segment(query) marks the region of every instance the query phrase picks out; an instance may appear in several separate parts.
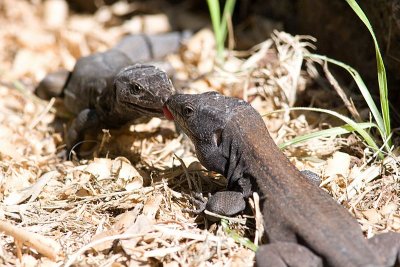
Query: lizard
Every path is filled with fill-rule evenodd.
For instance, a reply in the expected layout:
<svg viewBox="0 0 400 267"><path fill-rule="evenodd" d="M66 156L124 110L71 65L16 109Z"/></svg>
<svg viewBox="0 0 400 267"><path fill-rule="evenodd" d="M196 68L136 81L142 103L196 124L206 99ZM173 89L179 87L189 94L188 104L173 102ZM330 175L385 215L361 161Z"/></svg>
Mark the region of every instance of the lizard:
<svg viewBox="0 0 400 267"><path fill-rule="evenodd" d="M177 51L182 41L191 34L187 32L174 32L160 35L131 35L124 38L114 47L104 52L94 54L78 59L71 73L64 70L49 74L40 82L35 91L38 96L44 99L59 96L63 98L64 105L68 111L76 116L68 130L66 138L67 149L71 150L75 144L82 140L86 131L90 129L111 128L118 128L131 121L145 117L162 117L162 105L175 90L166 72L159 68L148 63L134 63L160 59L170 53Z"/></svg>
<svg viewBox="0 0 400 267"><path fill-rule="evenodd" d="M302 175L298 170L278 148L271 137L260 114L249 104L242 100L225 96L215 92L209 92L201 94L175 94L168 99L164 107L164 113L167 119L173 119L194 144L197 156L201 164L207 169L224 175L228 180L227 190L218 192L210 196L206 204L206 209L222 215L235 215L244 209L244 199L252 192L257 192L260 196L260 205L268 243L259 247L256 253L256 265L277 267L290 266L329 266L333 267L350 266L400 266L400 234L392 232L380 234L369 239L365 238L358 223L344 207L340 205L328 194Z"/></svg>

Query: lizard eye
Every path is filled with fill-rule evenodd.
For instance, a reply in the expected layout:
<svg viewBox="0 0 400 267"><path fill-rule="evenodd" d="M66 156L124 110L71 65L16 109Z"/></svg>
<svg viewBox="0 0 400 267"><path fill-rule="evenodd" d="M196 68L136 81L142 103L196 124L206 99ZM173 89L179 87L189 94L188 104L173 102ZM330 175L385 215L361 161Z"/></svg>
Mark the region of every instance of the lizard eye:
<svg viewBox="0 0 400 267"><path fill-rule="evenodd" d="M132 95L139 95L141 93L141 89L139 85L135 84L131 84L129 87L129 93Z"/></svg>
<svg viewBox="0 0 400 267"><path fill-rule="evenodd" d="M194 110L191 106L187 106L185 107L184 107L183 111L183 115L187 117L191 116L193 114Z"/></svg>

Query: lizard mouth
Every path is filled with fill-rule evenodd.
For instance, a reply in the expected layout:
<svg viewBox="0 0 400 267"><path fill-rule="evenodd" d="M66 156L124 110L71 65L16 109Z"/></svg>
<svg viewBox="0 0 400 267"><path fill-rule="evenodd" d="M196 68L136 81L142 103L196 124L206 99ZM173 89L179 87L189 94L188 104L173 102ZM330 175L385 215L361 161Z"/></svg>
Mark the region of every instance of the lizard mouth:
<svg viewBox="0 0 400 267"><path fill-rule="evenodd" d="M168 108L168 107L164 105L163 108L163 113L166 119L169 120L174 120L174 117L172 113Z"/></svg>
<svg viewBox="0 0 400 267"><path fill-rule="evenodd" d="M127 102L123 102L127 105L133 108L131 109L146 115L162 117L163 113L163 108L161 107L156 107L156 104L154 108L139 106L135 104Z"/></svg>

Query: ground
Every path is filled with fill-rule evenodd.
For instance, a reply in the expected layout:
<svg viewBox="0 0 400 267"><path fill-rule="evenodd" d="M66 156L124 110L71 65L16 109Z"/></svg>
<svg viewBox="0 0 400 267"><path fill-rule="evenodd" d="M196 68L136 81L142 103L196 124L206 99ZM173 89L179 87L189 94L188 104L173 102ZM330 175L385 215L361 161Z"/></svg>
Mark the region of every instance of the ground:
<svg viewBox="0 0 400 267"><path fill-rule="evenodd" d="M257 245L261 237L253 216L241 215L228 220L228 229L224 224L206 222L204 218L184 211L193 207L189 197L193 191L207 193L222 189L226 183L224 178L204 170L197 161L189 140L176 132L174 123L158 119L112 131L105 130L97 138L98 147L88 159L79 160L66 154L63 139L63 128L67 127L67 120L55 119L63 115L59 100L43 101L32 93L35 86L47 73L63 68L72 69L77 58L111 47L125 34L166 32L171 28L164 14L126 16L141 7L123 2L99 9L94 15L78 15L69 10L63 1L33 1L5 0L0 2L0 123L0 227L0 265L52 266L61 264L83 266L155 265L176 266L252 266L255 257L251 247L240 243L247 237ZM213 35L209 29L203 29L194 35L176 55L170 55L167 59L175 68L173 83L177 89L184 92L201 92L214 90L247 100L262 114L274 140L279 144L299 135L338 124L335 120L322 114L289 112L287 108L295 104L323 107L346 113L343 102L324 77L318 63L303 59L304 54L312 50L314 43L312 37L294 36L275 30L269 38L249 51L229 51L223 64L216 65ZM285 153L299 169L310 169L320 174L323 180L321 187L356 217L367 237L390 230L400 232L400 214L397 158L392 154L382 162L354 135L316 139L285 149ZM369 117L358 95L349 95L359 107L359 114ZM279 113L270 113L278 109L284 109ZM230 230L238 234L238 239Z"/></svg>

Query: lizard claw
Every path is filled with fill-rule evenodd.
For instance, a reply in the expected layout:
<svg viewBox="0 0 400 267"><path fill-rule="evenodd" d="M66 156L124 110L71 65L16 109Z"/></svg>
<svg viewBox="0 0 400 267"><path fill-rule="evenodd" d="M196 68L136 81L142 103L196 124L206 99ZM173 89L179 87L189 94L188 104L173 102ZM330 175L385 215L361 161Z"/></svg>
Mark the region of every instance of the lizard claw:
<svg viewBox="0 0 400 267"><path fill-rule="evenodd" d="M208 201L207 199L203 197L202 193L197 192L193 192L191 196L189 197L190 199L194 204L194 205L198 207L197 209L187 209L185 208L181 210L188 213L192 213L198 215L202 213L203 213L206 208L206 205Z"/></svg>
<svg viewBox="0 0 400 267"><path fill-rule="evenodd" d="M246 206L246 203L243 196L243 193L234 191L220 191L208 197L208 200L204 198L200 193L194 193L191 199L199 208L195 210L184 210L195 214L199 214L207 210L220 215L227 216L233 216L244 210Z"/></svg>

